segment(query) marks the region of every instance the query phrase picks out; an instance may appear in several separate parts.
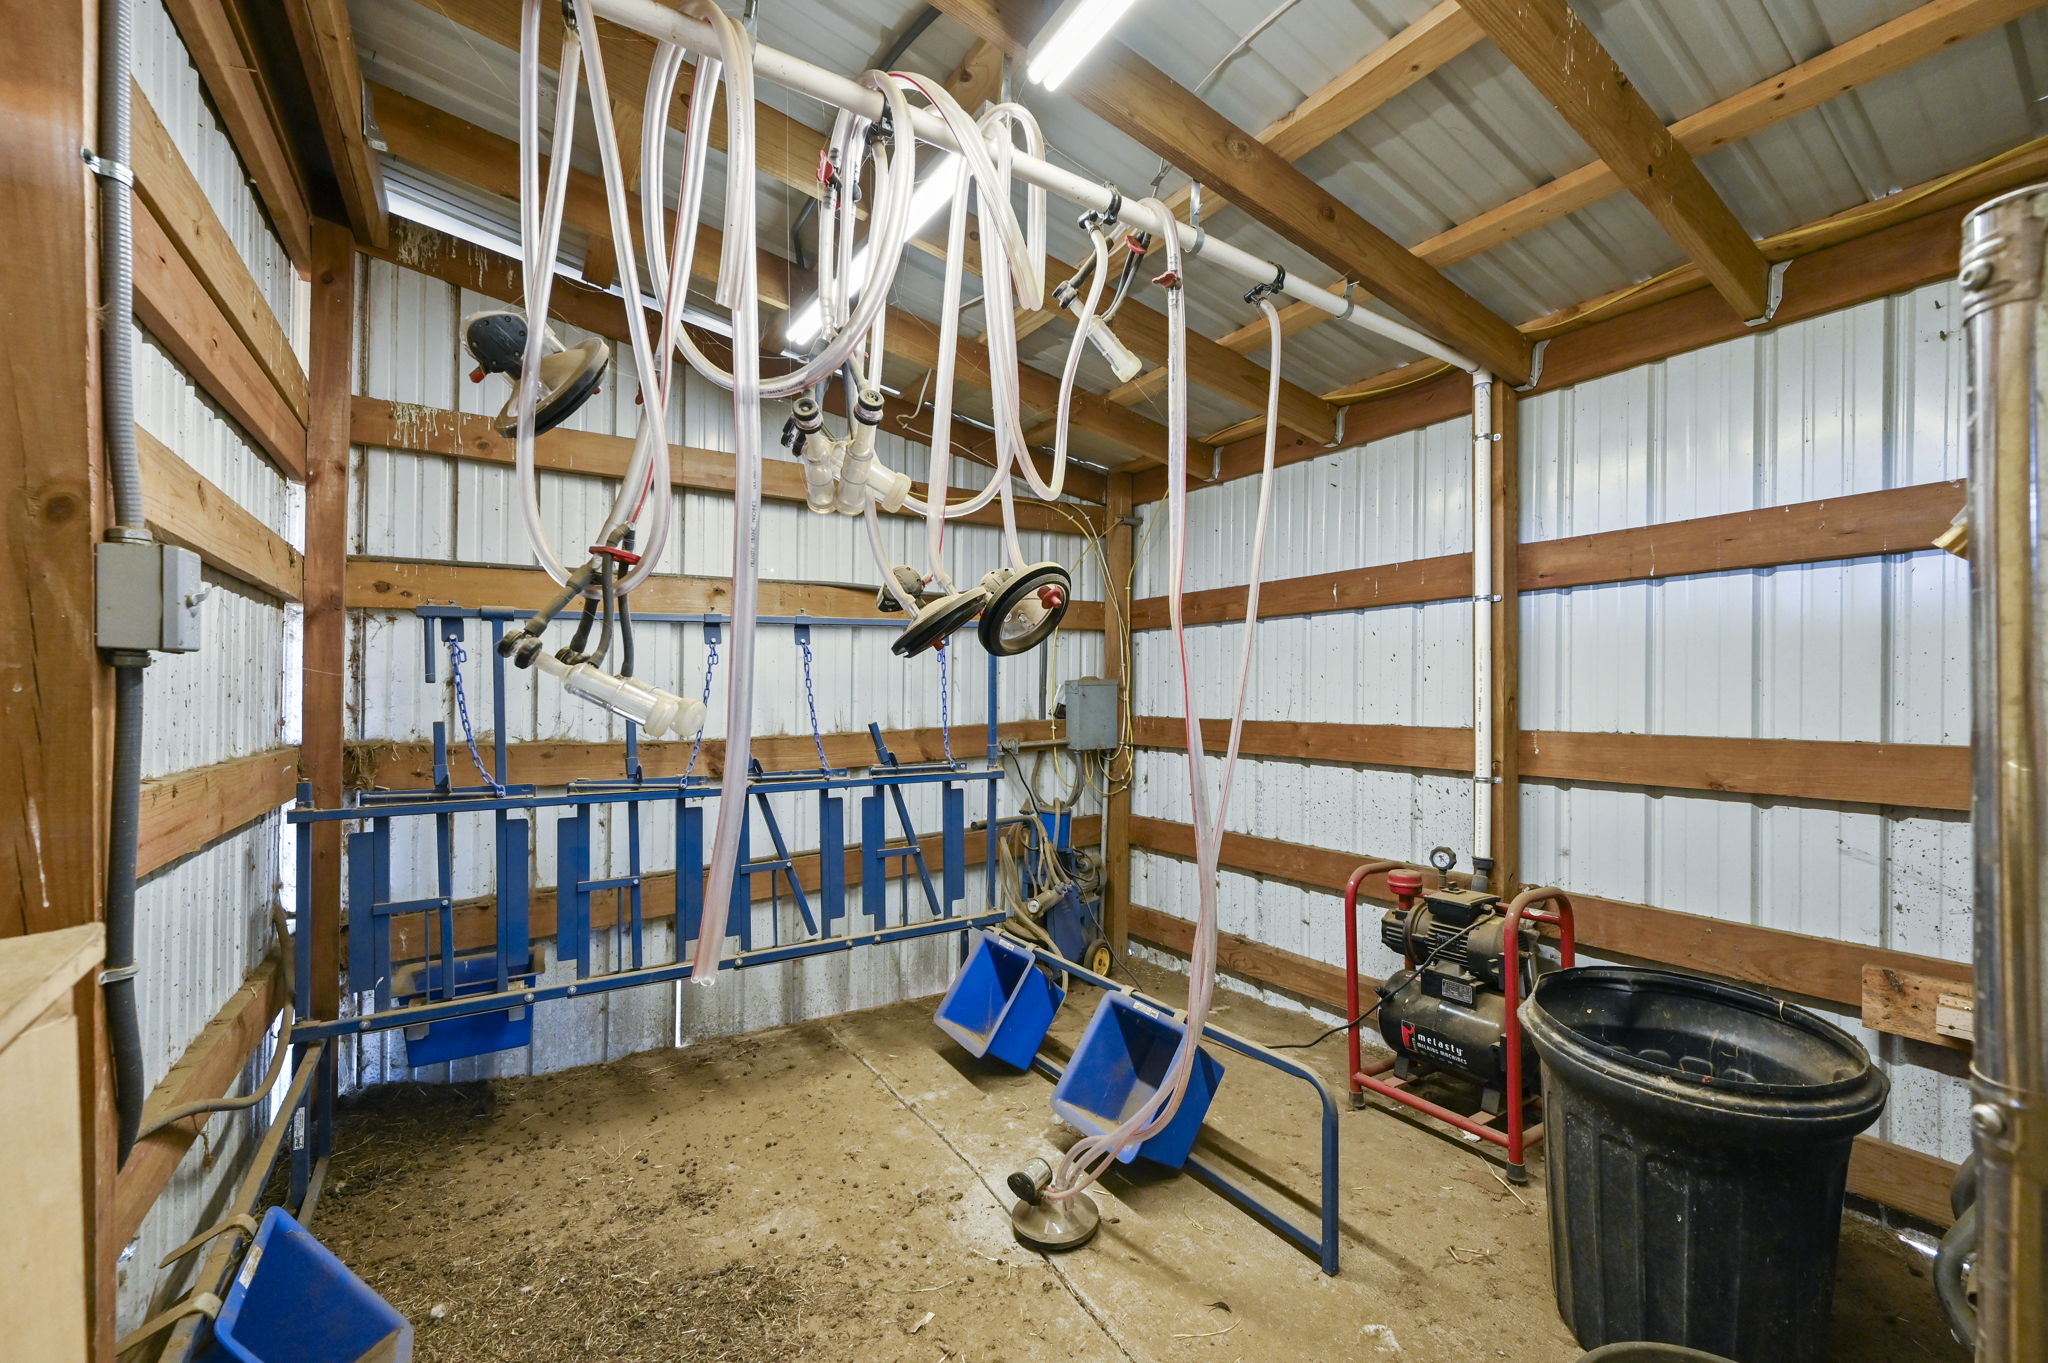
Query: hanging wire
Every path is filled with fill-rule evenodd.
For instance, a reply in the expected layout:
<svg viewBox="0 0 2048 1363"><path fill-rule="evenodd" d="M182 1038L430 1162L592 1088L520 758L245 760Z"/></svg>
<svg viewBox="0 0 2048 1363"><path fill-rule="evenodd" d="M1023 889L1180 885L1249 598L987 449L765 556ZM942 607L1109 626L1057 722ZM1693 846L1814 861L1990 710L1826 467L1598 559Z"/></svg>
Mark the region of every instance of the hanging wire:
<svg viewBox="0 0 2048 1363"><path fill-rule="evenodd" d="M715 671L719 661L718 646L718 636L715 625L706 628L707 657L701 701L708 713ZM699 758L704 739L705 726L700 726L693 742L689 758L682 779L686 783L692 775Z"/></svg>
<svg viewBox="0 0 2048 1363"><path fill-rule="evenodd" d="M459 639L451 638L447 641L450 656L451 674L460 723L467 746L478 774L495 796L503 797L504 787L485 764L481 756L470 714L461 668L467 660L466 651Z"/></svg>

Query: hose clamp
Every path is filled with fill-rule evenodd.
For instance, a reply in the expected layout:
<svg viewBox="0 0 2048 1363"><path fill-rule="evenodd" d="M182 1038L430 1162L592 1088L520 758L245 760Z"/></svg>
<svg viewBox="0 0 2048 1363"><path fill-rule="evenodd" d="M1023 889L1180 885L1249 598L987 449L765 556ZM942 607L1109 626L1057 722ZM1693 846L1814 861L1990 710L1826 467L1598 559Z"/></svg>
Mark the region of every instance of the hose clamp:
<svg viewBox="0 0 2048 1363"><path fill-rule="evenodd" d="M1276 274L1272 281L1255 285L1244 296L1246 303L1256 306L1265 299L1284 290L1288 278L1284 267L1276 266Z"/></svg>
<svg viewBox="0 0 2048 1363"><path fill-rule="evenodd" d="M1346 279L1343 295L1344 301L1344 310L1336 316L1335 320L1342 321L1348 321L1355 310L1356 304L1355 292L1357 285L1357 280Z"/></svg>
<svg viewBox="0 0 2048 1363"><path fill-rule="evenodd" d="M1184 249L1184 255L1190 258L1199 257L1206 243L1207 233L1206 229L1197 222L1190 225L1195 235L1192 244Z"/></svg>
<svg viewBox="0 0 2048 1363"><path fill-rule="evenodd" d="M101 178L113 180L125 186L133 187L135 179L132 167L124 163L101 157L88 147L81 149L81 158L91 172Z"/></svg>
<svg viewBox="0 0 2048 1363"><path fill-rule="evenodd" d="M1078 225L1085 231L1101 230L1108 236L1120 225L1120 212L1123 202L1120 192L1112 186L1105 186L1110 196L1110 203L1103 209L1084 212L1078 219Z"/></svg>

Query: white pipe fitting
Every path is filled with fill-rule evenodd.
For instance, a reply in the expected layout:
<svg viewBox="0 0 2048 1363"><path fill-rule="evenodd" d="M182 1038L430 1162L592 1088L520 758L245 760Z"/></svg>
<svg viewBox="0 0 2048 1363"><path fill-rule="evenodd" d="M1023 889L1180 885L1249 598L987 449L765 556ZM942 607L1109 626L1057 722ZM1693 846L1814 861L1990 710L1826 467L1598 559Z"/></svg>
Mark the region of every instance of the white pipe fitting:
<svg viewBox="0 0 2048 1363"><path fill-rule="evenodd" d="M690 738L703 727L707 711L701 702L654 687L636 678L620 677L604 671L589 663L565 664L552 654L543 653L537 661L542 670L561 679L566 690L640 726L647 738Z"/></svg>

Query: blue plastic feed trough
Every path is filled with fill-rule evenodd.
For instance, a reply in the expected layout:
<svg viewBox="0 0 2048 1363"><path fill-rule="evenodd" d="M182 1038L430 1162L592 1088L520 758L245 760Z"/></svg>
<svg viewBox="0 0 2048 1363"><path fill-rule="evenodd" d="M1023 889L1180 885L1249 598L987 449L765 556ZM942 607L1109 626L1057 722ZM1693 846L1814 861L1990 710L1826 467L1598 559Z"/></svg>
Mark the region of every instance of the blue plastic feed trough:
<svg viewBox="0 0 2048 1363"><path fill-rule="evenodd" d="M1157 1092L1167 1074L1185 1029L1183 1022L1159 1014L1123 994L1105 994L1051 1096L1054 1113L1084 1133L1109 1133ZM1198 1046L1181 1106L1165 1127L1119 1158L1127 1163L1137 1155L1175 1169L1186 1162L1225 1068Z"/></svg>
<svg viewBox="0 0 2048 1363"><path fill-rule="evenodd" d="M409 1363L414 1335L410 1324L279 1206L268 1209L214 1323L214 1340L227 1357L249 1363Z"/></svg>
<svg viewBox="0 0 2048 1363"><path fill-rule="evenodd" d="M416 1068L529 1045L532 1038L532 1008L524 1005L500 1011L453 1018L407 1027L404 1034L408 1066ZM455 958L455 997L494 992L497 980L496 954L484 951ZM438 959L408 967L393 1000L402 1006L431 997L436 999L448 997L442 986L442 964ZM512 974L509 983L514 987L531 986L534 974Z"/></svg>
<svg viewBox="0 0 2048 1363"><path fill-rule="evenodd" d="M1064 997L1064 991L1036 966L1033 952L993 932L984 932L949 988L936 1013L937 1025L973 1055L990 1057L1019 1069L1029 1068Z"/></svg>

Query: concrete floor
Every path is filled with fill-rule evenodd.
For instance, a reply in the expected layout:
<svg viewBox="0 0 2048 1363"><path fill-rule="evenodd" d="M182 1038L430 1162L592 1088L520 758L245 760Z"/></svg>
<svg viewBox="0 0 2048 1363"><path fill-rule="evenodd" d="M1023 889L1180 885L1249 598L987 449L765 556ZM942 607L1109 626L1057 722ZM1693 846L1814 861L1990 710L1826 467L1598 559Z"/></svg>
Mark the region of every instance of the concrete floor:
<svg viewBox="0 0 2048 1363"><path fill-rule="evenodd" d="M1106 1224L1089 1248L1052 1259L1018 1249L1009 1231L1004 1175L1070 1138L1048 1113L1049 1081L975 1062L937 1031L929 999L528 1080L438 1089L403 1086L377 1091L345 1113L316 1232L417 1324L420 1363L583 1358L953 1360L1490 1360L1567 1363L1579 1354L1552 1305L1541 1178L1510 1192L1485 1156L1385 1111L1341 1112L1344 1264L1335 1278L1191 1178L1117 1171L1097 1191ZM1852 1216L1845 1225L1833 1356L1844 1360L1964 1359L1939 1323L1923 1259L1872 1223ZM1316 1106L1302 1082L1224 1052L1227 1072L1199 1152L1278 1185L1300 1222L1311 1225L1318 1167ZM1216 1022L1246 1037L1302 1041L1317 1029L1301 1017L1223 992ZM1094 1004L1081 990L1057 1023L1047 1054L1063 1060ZM1342 1074L1341 1037L1307 1053L1333 1086ZM1147 972L1162 997L1174 997L1178 976Z"/></svg>

